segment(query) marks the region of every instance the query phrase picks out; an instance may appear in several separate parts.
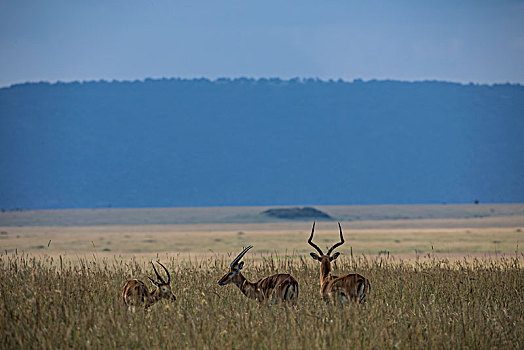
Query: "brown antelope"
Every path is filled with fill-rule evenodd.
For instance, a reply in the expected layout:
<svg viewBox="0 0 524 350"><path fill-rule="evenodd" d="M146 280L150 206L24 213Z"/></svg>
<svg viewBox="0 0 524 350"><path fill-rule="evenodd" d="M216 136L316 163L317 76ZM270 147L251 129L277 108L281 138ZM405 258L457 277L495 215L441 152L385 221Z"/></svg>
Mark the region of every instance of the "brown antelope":
<svg viewBox="0 0 524 350"><path fill-rule="evenodd" d="M168 279L166 283L157 271L152 261L151 263L157 278L156 282L148 276L148 278L155 288L151 293L143 282L137 279L129 280L124 286L122 290L122 296L124 304L134 308L135 305L143 305L146 309L161 299L168 299L174 301L176 300L176 296L172 293L170 283L170 274L164 265L157 261L158 264L165 270Z"/></svg>
<svg viewBox="0 0 524 350"><path fill-rule="evenodd" d="M218 282L219 286L223 286L231 283L235 284L246 297L262 302L269 300L275 302L295 301L298 297L298 283L290 274L277 274L260 279L258 282L250 282L245 278L241 272L245 262L240 262L241 259L252 246L248 246L231 262L229 270Z"/></svg>
<svg viewBox="0 0 524 350"><path fill-rule="evenodd" d="M346 301L350 300L357 301L361 304L365 302L366 295L370 290L370 284L368 280L359 274L348 274L340 277L331 275L331 262L338 258L341 253L337 252L331 256L333 250L344 243L342 229L340 223L338 223L340 232L340 241L331 247L325 255L319 247L312 242L315 225L315 221L308 242L308 243L317 250L320 256L313 252L309 254L316 260L320 262L320 293L325 301L331 300L335 301Z"/></svg>

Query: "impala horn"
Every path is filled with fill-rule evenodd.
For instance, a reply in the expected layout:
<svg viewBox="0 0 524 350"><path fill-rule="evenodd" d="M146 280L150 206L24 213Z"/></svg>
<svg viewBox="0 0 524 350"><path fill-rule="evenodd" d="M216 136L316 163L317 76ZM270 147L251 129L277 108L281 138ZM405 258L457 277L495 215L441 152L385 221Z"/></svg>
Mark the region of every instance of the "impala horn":
<svg viewBox="0 0 524 350"><path fill-rule="evenodd" d="M231 268L238 263L247 252L250 249L254 247L250 245L251 246L246 247L232 262L230 265Z"/></svg>
<svg viewBox="0 0 524 350"><path fill-rule="evenodd" d="M342 230L340 223L339 221L338 223L340 234L340 242L339 242L334 245L328 250L327 255L331 255L329 254L336 248L344 243L343 235Z"/></svg>
<svg viewBox="0 0 524 350"><path fill-rule="evenodd" d="M308 242L311 246L315 248L320 255L323 256L324 254L320 248L315 244L312 241L313 235L314 233L315 223L314 221L313 225L310 237L309 236ZM329 256L329 253L328 254Z"/></svg>
<svg viewBox="0 0 524 350"><path fill-rule="evenodd" d="M170 275L168 271L165 266L158 261L157 262L158 264L162 266L166 273L168 277L168 279L167 283L164 280L157 271L152 261L151 263L152 265L155 273L159 281L163 284L168 284L170 283Z"/></svg>

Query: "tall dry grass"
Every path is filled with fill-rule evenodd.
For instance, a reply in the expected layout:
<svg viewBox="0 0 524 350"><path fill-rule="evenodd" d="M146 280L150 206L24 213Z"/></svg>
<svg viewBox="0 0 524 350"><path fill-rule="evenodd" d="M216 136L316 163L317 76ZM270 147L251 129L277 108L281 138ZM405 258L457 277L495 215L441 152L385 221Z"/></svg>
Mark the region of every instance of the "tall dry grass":
<svg viewBox="0 0 524 350"><path fill-rule="evenodd" d="M127 278L139 278L147 282L146 274L153 274L146 262L119 258L87 258L76 261L11 254L0 257L0 347L10 349L27 348L180 348L218 349L229 348L386 348L417 349L422 348L449 349L524 348L524 272L521 255L493 260L472 260L451 261L427 258L412 263L391 259L339 258L334 273L357 272L367 277L372 282L372 292L365 306L351 305L343 307L322 303L319 293L319 265L309 258L297 259L273 257L256 262L246 257L244 272L251 281L278 272L290 272L300 283L300 297L295 307L260 305L244 297L235 286L218 287L217 281L226 271L229 260L219 257L190 261L181 261L173 257L161 260L172 273L177 302L160 302L147 311L130 312L122 303L120 291Z"/></svg>

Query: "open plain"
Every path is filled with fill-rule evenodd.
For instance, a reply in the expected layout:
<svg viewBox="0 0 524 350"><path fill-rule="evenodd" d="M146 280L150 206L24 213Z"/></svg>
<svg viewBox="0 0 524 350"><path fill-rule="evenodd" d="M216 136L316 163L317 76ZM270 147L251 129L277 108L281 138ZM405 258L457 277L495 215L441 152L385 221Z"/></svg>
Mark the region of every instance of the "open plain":
<svg viewBox="0 0 524 350"><path fill-rule="evenodd" d="M17 211L0 213L0 279L1 348L225 348L454 348L523 348L524 327L524 276L522 246L524 239L524 205L507 205L332 207L317 207L330 215L334 220L317 222L315 240L322 249L338 240L337 220L341 220L346 243L337 249L343 254L334 265L334 274L358 272L371 280L372 290L365 305L332 305L320 299L319 264L309 257L310 247L307 243L312 221L280 220L259 215L264 208L107 209L93 210ZM234 285L219 287L217 281L227 270L231 258L249 243L255 246L244 258L244 273L250 281L276 273L290 273L299 281L299 299L295 305L261 305L245 298ZM153 276L150 260L160 260L171 271L176 302L161 301L146 312L139 309L132 313L121 303L121 288L128 279Z"/></svg>
<svg viewBox="0 0 524 350"><path fill-rule="evenodd" d="M261 215L267 207L214 207L206 208L112 209L13 211L0 213L0 246L4 252L16 251L31 254L45 255L80 256L94 253L104 256L149 256L159 254L176 255L182 258L193 256L207 256L235 252L243 245L254 244L256 254L285 254L297 257L307 255L310 249L306 243L313 219L307 220L282 220ZM431 253L442 257L463 256L495 256L503 254L514 254L524 242L524 204L500 204L496 205L348 206L333 207L325 206L316 207L331 215L333 220L320 222L317 226L317 238L322 248L337 240L337 221L341 222L347 242L340 251L345 254L375 256L388 253L405 258Z"/></svg>

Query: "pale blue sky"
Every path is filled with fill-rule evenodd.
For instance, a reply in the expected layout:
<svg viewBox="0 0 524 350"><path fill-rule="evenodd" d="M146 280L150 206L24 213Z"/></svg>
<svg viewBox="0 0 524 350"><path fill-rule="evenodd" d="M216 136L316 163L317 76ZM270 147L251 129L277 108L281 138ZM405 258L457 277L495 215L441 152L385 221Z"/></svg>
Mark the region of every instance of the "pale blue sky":
<svg viewBox="0 0 524 350"><path fill-rule="evenodd" d="M322 79L356 79L441 80L483 83L524 82L524 1L487 0L467 1L402 1L380 0L358 1L251 1L77 0L0 0L0 87L28 81L121 80L168 77L281 77L318 77Z"/></svg>

